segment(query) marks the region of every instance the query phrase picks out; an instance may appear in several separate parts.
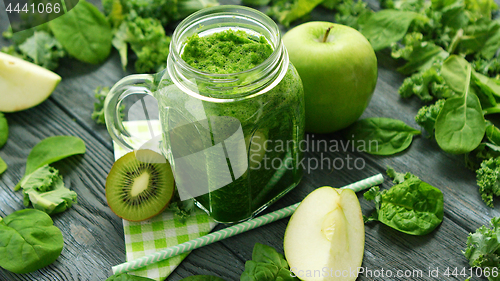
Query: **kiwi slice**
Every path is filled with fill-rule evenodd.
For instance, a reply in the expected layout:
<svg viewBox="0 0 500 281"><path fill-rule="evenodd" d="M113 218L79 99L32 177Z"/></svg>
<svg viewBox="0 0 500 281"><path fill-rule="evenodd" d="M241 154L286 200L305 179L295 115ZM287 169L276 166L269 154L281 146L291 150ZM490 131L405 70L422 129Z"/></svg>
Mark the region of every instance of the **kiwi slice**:
<svg viewBox="0 0 500 281"><path fill-rule="evenodd" d="M114 213L124 219L131 221L140 221L148 219L160 213L166 208L173 196L174 192L174 178L169 164L163 156L151 150L143 150L129 152L115 162L106 180L106 198L109 206Z"/></svg>

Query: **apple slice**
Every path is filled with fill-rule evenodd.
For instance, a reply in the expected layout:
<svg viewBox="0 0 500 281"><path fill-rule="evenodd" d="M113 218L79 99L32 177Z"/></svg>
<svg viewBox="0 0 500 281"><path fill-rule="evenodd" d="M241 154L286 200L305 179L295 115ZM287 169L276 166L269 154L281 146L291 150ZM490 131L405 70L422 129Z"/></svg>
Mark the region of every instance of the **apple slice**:
<svg viewBox="0 0 500 281"><path fill-rule="evenodd" d="M24 110L30 108L39 104L48 98L61 80L60 76L40 66L13 56L0 52L0 90L0 112L14 112Z"/></svg>
<svg viewBox="0 0 500 281"><path fill-rule="evenodd" d="M284 251L291 270L302 280L310 281L329 280L339 280L348 281L357 279L358 269L362 263L364 253L365 231L360 205L357 196L352 190L346 189L342 190L329 187L321 187L310 193L301 203L290 219L284 237Z"/></svg>

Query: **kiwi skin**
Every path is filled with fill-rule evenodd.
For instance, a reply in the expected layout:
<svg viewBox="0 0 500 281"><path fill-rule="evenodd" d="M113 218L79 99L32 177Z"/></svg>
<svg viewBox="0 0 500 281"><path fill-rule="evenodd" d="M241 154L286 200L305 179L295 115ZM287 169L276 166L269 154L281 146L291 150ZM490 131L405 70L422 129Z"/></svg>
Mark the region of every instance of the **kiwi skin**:
<svg viewBox="0 0 500 281"><path fill-rule="evenodd" d="M174 179L170 165L162 155L150 150L131 151L116 161L112 167L106 180L106 197L108 205L117 216L129 221L141 221L146 220L155 216L162 212L168 205L174 195L175 187Z"/></svg>

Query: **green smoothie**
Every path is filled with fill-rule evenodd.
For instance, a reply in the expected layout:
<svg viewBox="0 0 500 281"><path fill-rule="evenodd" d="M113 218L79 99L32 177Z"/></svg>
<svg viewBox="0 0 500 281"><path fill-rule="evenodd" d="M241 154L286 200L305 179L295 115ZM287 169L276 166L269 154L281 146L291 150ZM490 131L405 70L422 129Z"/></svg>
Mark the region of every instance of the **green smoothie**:
<svg viewBox="0 0 500 281"><path fill-rule="evenodd" d="M285 75L279 83L267 92L250 98L228 103L203 102L203 110L211 125L209 134L199 133L203 135L212 136L211 145L222 143L229 147L227 142L235 131L234 126L227 124L224 120L238 120L244 135L246 150L240 158L231 158L231 151L226 151L228 165L231 170L232 181L220 188L220 184L228 173L218 165L210 165L210 163L220 163L219 156L207 155L208 162L206 170L209 186L213 186L209 193L195 198L200 205L218 222L236 222L250 217L276 200L298 184L303 173L297 165L303 157L298 147L298 143L304 136L304 105L302 84L296 70L290 63ZM193 35L187 39L181 56L189 65L204 72L220 74L231 74L251 69L265 62L274 50L264 37L256 38L243 31L226 30L205 36ZM185 135L181 137L191 147L194 138ZM204 130L201 124L193 132L200 132ZM219 140L213 140L214 132L218 132ZM233 171L241 170L243 166L244 172L239 174Z"/></svg>

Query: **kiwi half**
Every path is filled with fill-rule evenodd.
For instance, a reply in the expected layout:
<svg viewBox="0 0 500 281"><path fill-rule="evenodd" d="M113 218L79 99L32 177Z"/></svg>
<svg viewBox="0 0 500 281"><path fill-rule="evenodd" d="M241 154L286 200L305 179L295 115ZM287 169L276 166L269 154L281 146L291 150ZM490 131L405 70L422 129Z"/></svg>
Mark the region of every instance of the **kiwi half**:
<svg viewBox="0 0 500 281"><path fill-rule="evenodd" d="M141 150L128 153L115 162L106 180L106 198L109 206L114 213L125 220L134 221L140 221L148 219L160 213L166 208L173 196L174 192L174 177L169 164L163 156L151 150Z"/></svg>

